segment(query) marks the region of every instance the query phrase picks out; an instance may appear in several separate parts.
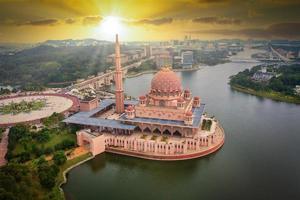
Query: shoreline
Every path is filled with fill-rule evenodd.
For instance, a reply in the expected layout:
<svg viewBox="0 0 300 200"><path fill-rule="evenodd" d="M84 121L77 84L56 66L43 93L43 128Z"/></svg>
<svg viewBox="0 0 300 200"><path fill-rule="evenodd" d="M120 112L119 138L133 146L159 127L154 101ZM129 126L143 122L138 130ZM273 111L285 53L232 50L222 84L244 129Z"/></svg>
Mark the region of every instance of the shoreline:
<svg viewBox="0 0 300 200"><path fill-rule="evenodd" d="M67 173L74 168L94 158L96 156L93 156L89 153L85 154L84 154L72 159L67 161L67 162L69 161L71 163L75 161L75 162L76 163L72 164L65 169L61 169L63 170L60 172L59 171L58 179L55 188L53 189L54 193L58 188L59 192L59 195L58 193L60 199L65 199L65 194L62 188L62 185L66 183L67 183ZM77 162L76 159L79 159ZM68 163L64 164L67 165L68 165ZM87 159L86 157L87 155ZM63 168L63 166L61 167Z"/></svg>
<svg viewBox="0 0 300 200"><path fill-rule="evenodd" d="M146 74L150 74L155 73L159 70L158 69L156 70L148 70L132 74L129 74L124 77L127 78L132 78L140 76ZM189 69L173 69L174 72L192 71L197 71L201 69L201 66L199 66Z"/></svg>
<svg viewBox="0 0 300 200"><path fill-rule="evenodd" d="M247 94L253 95L259 97L265 98L280 102L290 103L298 105L300 104L300 98L298 99L294 97L290 96L286 96L278 92L272 92L256 91L252 89L237 85L233 85L229 84L232 89L237 91L240 92Z"/></svg>

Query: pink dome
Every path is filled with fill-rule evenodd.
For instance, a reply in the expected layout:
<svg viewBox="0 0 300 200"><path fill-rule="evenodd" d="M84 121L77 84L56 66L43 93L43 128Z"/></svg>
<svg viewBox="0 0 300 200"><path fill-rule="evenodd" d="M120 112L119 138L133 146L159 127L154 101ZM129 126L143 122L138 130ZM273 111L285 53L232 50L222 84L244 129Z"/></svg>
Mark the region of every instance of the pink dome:
<svg viewBox="0 0 300 200"><path fill-rule="evenodd" d="M151 82L151 90L153 90L163 92L170 92L181 91L181 81L180 79L171 69L167 68L163 68L158 72L156 73Z"/></svg>
<svg viewBox="0 0 300 200"><path fill-rule="evenodd" d="M134 109L132 105L129 105L126 110L129 111L133 111L133 109Z"/></svg>
<svg viewBox="0 0 300 200"><path fill-rule="evenodd" d="M184 101L184 99L182 98L180 98L176 101L183 103Z"/></svg>
<svg viewBox="0 0 300 200"><path fill-rule="evenodd" d="M186 114L186 116L192 116L193 115L192 111L188 111Z"/></svg>

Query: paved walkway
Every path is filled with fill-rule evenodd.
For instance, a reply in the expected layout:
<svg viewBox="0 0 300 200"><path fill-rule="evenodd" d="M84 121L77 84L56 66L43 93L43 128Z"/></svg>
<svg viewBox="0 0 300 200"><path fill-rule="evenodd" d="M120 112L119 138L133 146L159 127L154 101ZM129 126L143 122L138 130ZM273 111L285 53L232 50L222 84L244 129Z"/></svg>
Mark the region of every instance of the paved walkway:
<svg viewBox="0 0 300 200"><path fill-rule="evenodd" d="M8 139L8 135L9 129L6 129L4 133L2 135L2 139L0 145L0 167L6 164L7 162L5 158L6 152L7 154Z"/></svg>

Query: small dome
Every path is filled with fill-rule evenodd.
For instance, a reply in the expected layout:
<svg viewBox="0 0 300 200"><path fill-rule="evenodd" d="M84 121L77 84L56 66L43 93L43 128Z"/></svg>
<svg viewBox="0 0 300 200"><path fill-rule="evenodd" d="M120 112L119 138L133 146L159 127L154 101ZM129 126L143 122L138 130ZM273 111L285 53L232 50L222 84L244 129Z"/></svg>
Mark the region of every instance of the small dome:
<svg viewBox="0 0 300 200"><path fill-rule="evenodd" d="M176 101L183 103L184 101L184 99L182 98L180 98Z"/></svg>
<svg viewBox="0 0 300 200"><path fill-rule="evenodd" d="M181 91L181 82L180 78L176 75L177 74L170 69L165 67L164 67L157 73L156 73L151 82L151 90L152 90L169 93L170 92Z"/></svg>
<svg viewBox="0 0 300 200"><path fill-rule="evenodd" d="M129 105L126 110L129 111L133 111L134 109L132 105Z"/></svg>
<svg viewBox="0 0 300 200"><path fill-rule="evenodd" d="M187 113L186 111L186 116L192 116L193 115L192 111L188 111Z"/></svg>

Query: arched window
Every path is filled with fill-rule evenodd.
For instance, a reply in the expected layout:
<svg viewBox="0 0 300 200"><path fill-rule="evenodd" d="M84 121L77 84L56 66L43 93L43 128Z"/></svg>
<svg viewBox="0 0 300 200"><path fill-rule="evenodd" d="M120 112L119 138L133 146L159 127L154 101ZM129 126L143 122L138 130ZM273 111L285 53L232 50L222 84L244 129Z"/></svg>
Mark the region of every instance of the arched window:
<svg viewBox="0 0 300 200"><path fill-rule="evenodd" d="M163 134L167 135L171 135L171 133L167 128L164 132L163 130Z"/></svg>
<svg viewBox="0 0 300 200"><path fill-rule="evenodd" d="M151 133L151 131L149 127L146 127L144 130L144 132L148 132Z"/></svg>
<svg viewBox="0 0 300 200"><path fill-rule="evenodd" d="M157 128L155 128L153 132L154 133L161 134L161 131Z"/></svg>
<svg viewBox="0 0 300 200"><path fill-rule="evenodd" d="M134 130L138 132L141 132L142 131L140 127L138 125Z"/></svg>
<svg viewBox="0 0 300 200"><path fill-rule="evenodd" d="M177 130L173 133L173 136L176 136L181 137L181 133Z"/></svg>

